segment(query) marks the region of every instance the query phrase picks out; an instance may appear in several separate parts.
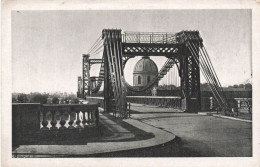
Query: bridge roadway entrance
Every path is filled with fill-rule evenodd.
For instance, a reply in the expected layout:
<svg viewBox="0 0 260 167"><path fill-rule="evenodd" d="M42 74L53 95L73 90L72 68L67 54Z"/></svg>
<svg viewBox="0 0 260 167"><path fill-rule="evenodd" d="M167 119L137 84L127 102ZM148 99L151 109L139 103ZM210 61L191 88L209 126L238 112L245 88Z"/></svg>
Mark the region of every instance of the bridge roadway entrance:
<svg viewBox="0 0 260 167"><path fill-rule="evenodd" d="M181 97L175 96L127 96L127 102L132 103L144 104L149 105L164 107L167 107L177 109L181 109L182 107Z"/></svg>
<svg viewBox="0 0 260 167"><path fill-rule="evenodd" d="M174 141L159 147L149 149L137 152L131 152L131 156L140 156L145 155L149 157L154 157L158 156L165 157L235 157L247 157L252 156L252 123L235 120L221 118L212 116L202 115L195 113L185 113L179 109L165 108L149 105L131 103L131 118L154 127L167 131L177 136Z"/></svg>
<svg viewBox="0 0 260 167"><path fill-rule="evenodd" d="M182 109L182 101L181 97L175 96L128 96L127 95L126 100L128 104L128 111L129 109L129 103L133 103L149 105L156 106L160 107L169 108L169 110L176 111L174 110L185 111L183 110ZM102 97L86 97L86 101L92 103L100 103L103 109L104 107L104 98ZM132 108L131 104L130 107L131 108ZM84 103L86 103L85 101Z"/></svg>
<svg viewBox="0 0 260 167"><path fill-rule="evenodd" d="M180 109L143 104L131 103L131 119L137 120L148 125L171 133L177 136L175 140L162 146L144 149L136 151L135 150L116 153L113 153L113 156L140 157L146 156L147 157L248 157L252 156L252 122L245 122L237 120L227 119L195 113L187 113ZM94 99L102 100L102 98L96 98Z"/></svg>

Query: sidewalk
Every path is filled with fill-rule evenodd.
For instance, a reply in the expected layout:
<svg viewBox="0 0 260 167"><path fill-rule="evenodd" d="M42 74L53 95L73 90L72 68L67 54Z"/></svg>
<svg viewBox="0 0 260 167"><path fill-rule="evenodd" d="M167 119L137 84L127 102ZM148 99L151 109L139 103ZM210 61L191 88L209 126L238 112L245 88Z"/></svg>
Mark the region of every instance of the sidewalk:
<svg viewBox="0 0 260 167"><path fill-rule="evenodd" d="M143 148L150 147L163 144L168 142L174 139L176 137L173 134L133 119L127 119L120 122L116 122L107 115L100 114L100 123L107 127L112 133L112 135L106 136L97 142L88 143L85 145L22 145L13 151L13 156L16 157L70 157L93 156L104 153L113 152ZM143 131L147 134L154 134L147 139L141 139L141 141L139 136L141 131ZM139 129L139 133L136 133L136 129ZM128 126L120 126L123 124ZM125 128L129 126L131 128Z"/></svg>
<svg viewBox="0 0 260 167"><path fill-rule="evenodd" d="M208 112L199 112L198 115L202 115L213 116L215 117L229 119L239 121L246 122L250 122L251 124L252 120L240 118L239 117L225 116L220 114L216 114L218 113L214 111L215 112L210 111Z"/></svg>
<svg viewBox="0 0 260 167"><path fill-rule="evenodd" d="M217 114L213 114L214 117L216 117L228 119L235 120L239 121L252 123L252 120L242 119L229 116L219 115Z"/></svg>

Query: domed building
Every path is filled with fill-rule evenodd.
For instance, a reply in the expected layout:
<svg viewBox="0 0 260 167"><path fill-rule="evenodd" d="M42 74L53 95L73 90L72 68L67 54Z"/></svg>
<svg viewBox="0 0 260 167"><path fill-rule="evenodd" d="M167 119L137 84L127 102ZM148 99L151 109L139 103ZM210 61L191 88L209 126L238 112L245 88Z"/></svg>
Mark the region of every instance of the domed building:
<svg viewBox="0 0 260 167"><path fill-rule="evenodd" d="M154 77L155 79L158 73L158 69L157 66L154 61L149 58L150 57L144 56L142 59L137 62L134 68L133 75L133 86L135 86L140 87L145 86L149 83L153 81Z"/></svg>

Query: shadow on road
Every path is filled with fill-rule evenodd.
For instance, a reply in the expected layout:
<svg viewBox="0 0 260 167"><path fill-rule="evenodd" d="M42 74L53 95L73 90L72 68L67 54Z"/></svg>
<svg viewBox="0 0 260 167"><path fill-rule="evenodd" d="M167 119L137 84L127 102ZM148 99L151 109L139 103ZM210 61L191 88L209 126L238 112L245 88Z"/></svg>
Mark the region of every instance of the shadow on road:
<svg viewBox="0 0 260 167"><path fill-rule="evenodd" d="M175 138L175 139L171 141L164 144L152 147L139 149L130 150L115 152L98 154L94 155L87 156L90 157L199 157L206 156L201 154L195 150L191 150L190 148L184 147L185 143L185 141L182 141L182 139L178 137ZM82 157L85 157L83 154ZM214 156L213 154L210 156Z"/></svg>

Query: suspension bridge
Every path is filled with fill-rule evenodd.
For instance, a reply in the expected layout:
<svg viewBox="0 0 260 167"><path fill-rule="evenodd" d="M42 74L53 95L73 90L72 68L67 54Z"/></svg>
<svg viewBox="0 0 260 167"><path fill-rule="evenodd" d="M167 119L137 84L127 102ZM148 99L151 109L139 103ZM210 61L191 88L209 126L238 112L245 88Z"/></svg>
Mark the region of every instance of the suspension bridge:
<svg viewBox="0 0 260 167"><path fill-rule="evenodd" d="M158 83L166 80L166 83L174 83L176 87L179 87L179 96L175 99L180 99L181 107L184 111L196 113L201 110L200 79L200 71L202 72L214 96L215 100L225 114L230 112L229 106L224 96L222 87L213 66L209 56L203 44L203 40L198 31L183 31L176 33L140 32L123 32L118 29L104 29L101 34L89 50L87 54L83 54L82 67L82 77L79 78L78 90L79 90L78 96L85 99L88 97L97 96L101 91L104 98L104 109L107 113L112 111L114 116L123 118L127 118L127 107L128 95L136 93L141 95L154 89ZM128 60L138 56L144 56L148 57L153 56L165 57L166 61L157 74L151 81L144 86L140 87L133 86L126 81L125 76L124 69ZM93 77L90 71L92 65L100 64L99 76ZM173 108L178 105L172 105Z"/></svg>

